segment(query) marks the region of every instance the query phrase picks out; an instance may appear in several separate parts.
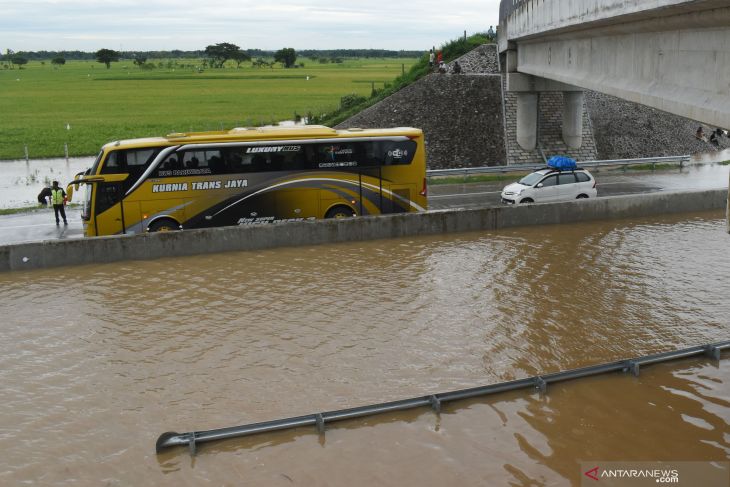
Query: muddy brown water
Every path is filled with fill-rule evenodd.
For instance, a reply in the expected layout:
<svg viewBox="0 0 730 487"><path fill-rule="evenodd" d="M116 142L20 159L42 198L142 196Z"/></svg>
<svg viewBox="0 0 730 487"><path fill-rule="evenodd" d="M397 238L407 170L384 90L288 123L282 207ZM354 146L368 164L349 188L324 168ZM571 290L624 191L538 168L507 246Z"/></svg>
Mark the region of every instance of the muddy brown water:
<svg viewBox="0 0 730 487"><path fill-rule="evenodd" d="M447 404L439 417L426 408L333 424L321 438L308 428L203 445L194 459L182 447L156 455L153 446L159 433L216 428L424 395L730 339L730 240L721 211L653 219L525 228L503 231L252 252L0 274L0 336L3 346L0 365L3 405L0 411L0 485L422 485L575 485L580 480L580 461L730 460L730 360L691 359L643 368L639 378L617 374L552 385L545 397L523 391Z"/></svg>

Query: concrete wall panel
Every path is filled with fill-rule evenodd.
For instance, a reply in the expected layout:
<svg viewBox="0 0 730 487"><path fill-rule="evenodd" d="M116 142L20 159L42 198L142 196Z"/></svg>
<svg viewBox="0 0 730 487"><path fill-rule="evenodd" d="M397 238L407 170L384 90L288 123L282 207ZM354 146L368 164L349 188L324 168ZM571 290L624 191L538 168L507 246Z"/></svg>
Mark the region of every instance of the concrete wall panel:
<svg viewBox="0 0 730 487"><path fill-rule="evenodd" d="M727 190L696 192L662 193L601 198L556 204L544 204L510 207L495 207L467 210L451 210L347 219L310 221L245 227L228 227L178 232L50 241L0 246L0 271L25 270L71 265L95 264L128 260L143 260L210 253L357 241L459 232L480 231L531 225L567 223L606 219L645 217L658 214L721 209L727 206Z"/></svg>

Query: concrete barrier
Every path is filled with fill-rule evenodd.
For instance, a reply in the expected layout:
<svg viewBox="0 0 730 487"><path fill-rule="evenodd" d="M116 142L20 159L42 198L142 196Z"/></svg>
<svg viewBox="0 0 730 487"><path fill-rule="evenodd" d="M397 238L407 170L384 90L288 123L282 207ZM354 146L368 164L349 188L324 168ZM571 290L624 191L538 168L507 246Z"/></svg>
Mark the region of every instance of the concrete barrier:
<svg viewBox="0 0 730 487"><path fill-rule="evenodd" d="M25 270L71 265L95 264L129 260L142 260L221 252L312 245L460 232L480 231L532 225L582 222L596 220L642 217L661 214L722 209L727 205L727 190L710 190L706 191L659 193L580 200L564 203L524 205L512 207L489 207L474 209L455 209L415 213L333 220L324 220L237 227L226 227L175 232L48 241L0 246L0 271Z"/></svg>

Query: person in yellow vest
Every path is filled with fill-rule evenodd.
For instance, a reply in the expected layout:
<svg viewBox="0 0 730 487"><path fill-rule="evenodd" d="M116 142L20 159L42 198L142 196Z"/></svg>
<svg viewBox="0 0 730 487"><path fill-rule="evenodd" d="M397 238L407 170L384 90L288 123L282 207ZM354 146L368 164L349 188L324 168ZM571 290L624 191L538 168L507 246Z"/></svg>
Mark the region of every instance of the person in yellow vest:
<svg viewBox="0 0 730 487"><path fill-rule="evenodd" d="M68 225L64 207L66 195L65 191L59 187L58 181L53 181L51 189L51 200L54 210L56 222L56 226L60 224L59 217L59 212L63 220L64 225Z"/></svg>

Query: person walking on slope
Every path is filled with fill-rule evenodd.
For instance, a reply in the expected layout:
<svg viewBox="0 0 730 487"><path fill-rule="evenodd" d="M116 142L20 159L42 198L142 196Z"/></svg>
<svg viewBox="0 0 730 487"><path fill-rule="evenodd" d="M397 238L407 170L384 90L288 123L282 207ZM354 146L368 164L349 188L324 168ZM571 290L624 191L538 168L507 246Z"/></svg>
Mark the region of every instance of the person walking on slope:
<svg viewBox="0 0 730 487"><path fill-rule="evenodd" d="M54 210L55 217L56 221L56 225L60 225L59 212L64 222L64 225L68 225L64 207L66 195L65 191L59 187L58 181L53 181L51 191L51 200Z"/></svg>

